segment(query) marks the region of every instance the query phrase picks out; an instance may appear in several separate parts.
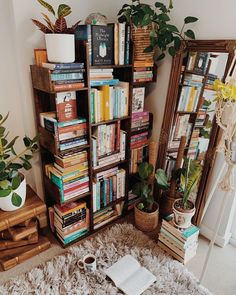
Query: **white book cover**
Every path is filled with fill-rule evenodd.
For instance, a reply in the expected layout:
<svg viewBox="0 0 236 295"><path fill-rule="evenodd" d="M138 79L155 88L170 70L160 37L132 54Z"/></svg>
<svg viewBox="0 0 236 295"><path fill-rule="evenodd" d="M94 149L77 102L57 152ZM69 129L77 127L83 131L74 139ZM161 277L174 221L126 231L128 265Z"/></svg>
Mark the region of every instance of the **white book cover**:
<svg viewBox="0 0 236 295"><path fill-rule="evenodd" d="M145 91L145 87L136 87L138 88L133 88L133 92L132 105L132 113L143 112L144 108L144 103Z"/></svg>
<svg viewBox="0 0 236 295"><path fill-rule="evenodd" d="M125 49L125 23L120 23L118 24L119 28L119 63L120 65L124 65Z"/></svg>
<svg viewBox="0 0 236 295"><path fill-rule="evenodd" d="M139 295L143 293L148 287L156 281L156 277L148 270L140 265L140 264L134 257L130 255L126 255L110 267L105 270L105 274L113 281L118 288L128 295Z"/></svg>

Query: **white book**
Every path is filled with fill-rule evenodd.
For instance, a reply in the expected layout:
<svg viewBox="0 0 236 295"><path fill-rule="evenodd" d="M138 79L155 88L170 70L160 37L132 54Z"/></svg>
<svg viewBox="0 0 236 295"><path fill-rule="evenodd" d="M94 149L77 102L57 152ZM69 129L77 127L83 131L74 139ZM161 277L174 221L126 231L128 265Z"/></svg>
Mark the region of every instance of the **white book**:
<svg viewBox="0 0 236 295"><path fill-rule="evenodd" d="M119 63L120 65L124 65L125 49L125 23L120 23L118 24L119 28Z"/></svg>
<svg viewBox="0 0 236 295"><path fill-rule="evenodd" d="M140 264L135 258L130 255L126 255L114 264L109 268L105 270L105 274L113 281L118 288L128 295L139 295L143 292L152 284L156 281L156 277L148 270L140 265Z"/></svg>
<svg viewBox="0 0 236 295"><path fill-rule="evenodd" d="M145 89L145 87L136 87L138 88L133 88L133 92L132 105L132 113L143 112L144 108Z"/></svg>

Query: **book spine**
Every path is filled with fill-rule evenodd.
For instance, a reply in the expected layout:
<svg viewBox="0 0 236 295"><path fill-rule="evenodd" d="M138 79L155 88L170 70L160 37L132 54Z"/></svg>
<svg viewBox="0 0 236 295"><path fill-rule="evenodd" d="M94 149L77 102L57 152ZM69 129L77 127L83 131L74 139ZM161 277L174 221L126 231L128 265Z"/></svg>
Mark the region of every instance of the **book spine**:
<svg viewBox="0 0 236 295"><path fill-rule="evenodd" d="M130 25L126 25L126 29L125 44L125 64L129 64L130 62L130 39L131 29Z"/></svg>
<svg viewBox="0 0 236 295"><path fill-rule="evenodd" d="M55 74L51 73L51 79L52 81L65 80L83 79L83 74L81 73L69 73L59 74Z"/></svg>
<svg viewBox="0 0 236 295"><path fill-rule="evenodd" d="M119 63L120 65L124 65L125 49L125 23L119 23Z"/></svg>
<svg viewBox="0 0 236 295"><path fill-rule="evenodd" d="M53 84L54 91L57 92L61 91L74 90L80 89L85 87L85 84L82 82L75 82L77 83L65 84Z"/></svg>

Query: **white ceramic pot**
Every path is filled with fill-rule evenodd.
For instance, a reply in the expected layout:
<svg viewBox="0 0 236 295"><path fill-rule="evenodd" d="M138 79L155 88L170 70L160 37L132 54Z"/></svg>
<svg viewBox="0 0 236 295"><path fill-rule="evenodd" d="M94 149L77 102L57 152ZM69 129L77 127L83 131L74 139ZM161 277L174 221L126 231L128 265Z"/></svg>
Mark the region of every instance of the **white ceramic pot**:
<svg viewBox="0 0 236 295"><path fill-rule="evenodd" d="M177 227L178 226L180 228L187 228L191 226L191 220L195 213L196 209L193 205L193 209L185 210L180 208L176 208L175 204L182 199L176 199L173 205L174 221Z"/></svg>
<svg viewBox="0 0 236 295"><path fill-rule="evenodd" d="M19 187L15 190L13 192L17 193L22 199L21 205L18 207L13 205L11 200L12 196L13 193L12 193L6 197L1 197L0 200L0 209L2 209L4 211L12 211L16 210L20 208L24 205L26 197L26 181L25 177L24 177Z"/></svg>
<svg viewBox="0 0 236 295"><path fill-rule="evenodd" d="M75 61L75 38L73 34L45 34L46 47L48 59L49 62L56 63L70 63Z"/></svg>

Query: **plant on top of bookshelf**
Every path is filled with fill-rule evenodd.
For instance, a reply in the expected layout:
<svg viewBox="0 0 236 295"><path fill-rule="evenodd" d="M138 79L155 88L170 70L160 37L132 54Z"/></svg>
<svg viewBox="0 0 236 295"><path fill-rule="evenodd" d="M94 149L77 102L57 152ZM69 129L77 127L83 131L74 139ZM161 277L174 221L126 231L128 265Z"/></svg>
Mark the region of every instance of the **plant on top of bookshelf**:
<svg viewBox="0 0 236 295"><path fill-rule="evenodd" d="M42 13L44 20L46 24L43 24L42 22L32 18L32 21L41 31L45 33L46 46L47 50L48 60L51 62L63 62L65 63L74 62L75 58L74 33L80 22L80 20L76 22L73 26L69 28L66 21L65 17L69 15L72 12L70 6L63 4L59 4L58 8L56 13L54 9L50 4L45 1L41 0L37 0L40 4L52 14L55 18L55 22L51 21L47 14Z"/></svg>
<svg viewBox="0 0 236 295"><path fill-rule="evenodd" d="M172 56L174 56L181 46L181 41L186 41L186 37L190 39L195 39L195 35L194 31L190 29L184 30L186 25L198 21L198 18L192 16L188 16L184 18L184 23L180 31L174 24L170 23L171 19L170 14L173 7L173 1L169 0L168 6L160 2L155 2L153 6L148 4L140 3L140 0L132 0L132 4L124 4L121 9L118 13L118 18L119 22L126 22L131 24L135 27L133 32L139 28L150 28L150 31L147 31L149 39L149 44L143 43L145 45L149 45L144 48L144 53L148 53L156 50L158 51L157 60L164 59L166 50L168 50L168 53Z"/></svg>
<svg viewBox="0 0 236 295"><path fill-rule="evenodd" d="M138 181L133 185L132 192L139 197L140 197L140 201L136 204L135 209L135 222L138 228L144 231L150 231L155 229L158 223L158 212L159 208L157 203L154 200L152 191L153 181L151 177L154 169L153 165L146 162L144 162L139 165L138 174Z"/></svg>
<svg viewBox="0 0 236 295"><path fill-rule="evenodd" d="M175 224L181 228L188 228L191 224L191 219L195 213L195 207L193 203L189 199L191 194L196 187L198 183L201 176L202 171L202 167L199 161L190 159L191 158L185 158L184 162L183 167L176 171L176 177L180 176L179 179L180 181L178 185L177 190L181 193L182 197L175 200L173 204L173 208ZM165 173L162 169L158 169L155 175L157 182L158 187L164 190L169 190L170 186Z"/></svg>
<svg viewBox="0 0 236 295"><path fill-rule="evenodd" d="M37 139L38 141L38 136L36 136L32 139L26 136L23 139L25 149L18 153L15 150L14 146L19 136L14 137L10 142L7 138L9 133L3 125L9 116L9 112L4 118L1 114L0 117L0 209L7 211L12 211L17 209L23 206L25 201L26 193L26 183L24 175L18 171L23 168L28 170L32 167L29 161L32 157L32 154L38 150Z"/></svg>

